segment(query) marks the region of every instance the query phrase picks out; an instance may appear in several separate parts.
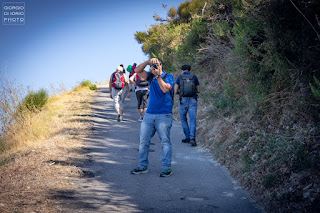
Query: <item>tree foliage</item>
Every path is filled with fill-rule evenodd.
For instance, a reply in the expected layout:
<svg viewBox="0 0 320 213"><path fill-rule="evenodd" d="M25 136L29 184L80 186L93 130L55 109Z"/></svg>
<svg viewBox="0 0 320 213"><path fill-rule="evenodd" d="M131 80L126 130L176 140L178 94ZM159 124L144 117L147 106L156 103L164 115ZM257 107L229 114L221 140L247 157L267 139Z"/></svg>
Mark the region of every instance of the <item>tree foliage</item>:
<svg viewBox="0 0 320 213"><path fill-rule="evenodd" d="M173 7L171 7L168 12L168 17L172 19L175 19L177 16L177 10Z"/></svg>
<svg viewBox="0 0 320 213"><path fill-rule="evenodd" d="M292 174L301 174L305 182L300 184L312 183L316 182L320 185L318 169L320 160L318 141L320 134L320 110L319 106L320 94L320 62L319 58L320 44L320 23L319 19L320 9L320 0L193 0L181 3L177 9L169 8L167 22L153 25L147 32L137 32L135 36L136 40L143 45L142 49L149 57L158 57L164 61L166 71L175 72L181 64L186 63L198 68L194 70L204 75L203 79L207 81L206 87L213 89L205 89L200 96L212 109L213 114L228 118L223 121L233 118L238 121L233 125L239 128L234 132L241 132L240 136L235 134L236 142L223 148L224 141L216 142L227 162L232 163L228 154L233 153L239 158L239 162L245 166L236 172L243 175L257 191L267 190L269 194L276 193L279 198L272 198L273 211L278 207L301 211L305 208L311 210L319 210L315 202L309 200L307 204L297 207L295 203L303 203L301 191L295 193L285 191L291 179ZM276 187L283 188L283 192L274 192ZM313 193L310 198L319 200ZM208 79L213 75L218 79Z"/></svg>

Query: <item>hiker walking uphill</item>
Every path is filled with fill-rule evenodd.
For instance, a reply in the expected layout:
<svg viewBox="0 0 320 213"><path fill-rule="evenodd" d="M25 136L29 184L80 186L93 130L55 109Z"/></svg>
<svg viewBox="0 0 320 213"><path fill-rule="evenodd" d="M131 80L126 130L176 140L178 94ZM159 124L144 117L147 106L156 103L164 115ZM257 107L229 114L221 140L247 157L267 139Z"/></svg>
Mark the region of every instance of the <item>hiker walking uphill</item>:
<svg viewBox="0 0 320 213"><path fill-rule="evenodd" d="M126 71L123 64L120 64L120 65L123 69L123 73L126 74Z"/></svg>
<svg viewBox="0 0 320 213"><path fill-rule="evenodd" d="M139 77L148 80L150 85L149 104L144 118L141 125L140 134L139 157L139 162L138 167L132 170L130 174L140 174L148 172L148 158L150 141L157 130L162 146L162 172L159 177L166 177L172 175L171 166L171 157L172 153L170 135L170 130L172 126L172 120L173 94L174 78L172 74L169 74L162 70L162 64L160 60L156 58L152 58L138 66L135 71ZM151 72L148 72L143 69L149 64L151 67Z"/></svg>
<svg viewBox="0 0 320 213"><path fill-rule="evenodd" d="M126 93L128 94L128 98L130 98L130 94L129 90L128 83L126 76L123 72L123 68L120 66L118 66L116 72L113 73L110 78L109 83L110 98L113 99L115 109L117 113L117 120L118 122L123 121L124 106L124 102Z"/></svg>
<svg viewBox="0 0 320 213"><path fill-rule="evenodd" d="M200 88L198 79L196 75L190 73L191 67L190 65L183 65L181 68L181 75L177 79L174 88L174 93L180 95L179 108L179 112L181 123L185 137L182 141L184 143L188 143L190 142L192 146L196 146L196 125L197 103L197 93L200 93ZM187 112L189 114L190 126L188 123L187 116Z"/></svg>
<svg viewBox="0 0 320 213"><path fill-rule="evenodd" d="M135 69L137 64L135 63L131 66L130 64L127 69L129 72L129 78L131 78L135 73ZM130 82L129 87L130 91L134 91L135 89L135 84L131 83Z"/></svg>
<svg viewBox="0 0 320 213"><path fill-rule="evenodd" d="M143 119L143 113L147 113L146 112L148 106L149 92L149 83L147 80L143 79L138 75L136 73L129 78L130 83L134 84L136 87L135 91L138 104L138 109L140 117L138 120L138 121L142 121Z"/></svg>

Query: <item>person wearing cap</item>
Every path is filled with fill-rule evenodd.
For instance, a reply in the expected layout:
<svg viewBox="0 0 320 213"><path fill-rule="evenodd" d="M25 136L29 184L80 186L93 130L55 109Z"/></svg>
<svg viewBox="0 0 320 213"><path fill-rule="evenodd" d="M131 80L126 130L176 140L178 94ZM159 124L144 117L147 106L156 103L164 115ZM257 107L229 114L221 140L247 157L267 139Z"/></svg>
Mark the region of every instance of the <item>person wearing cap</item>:
<svg viewBox="0 0 320 213"><path fill-rule="evenodd" d="M162 70L162 62L156 58L152 58L136 67L135 72L140 77L147 80L149 83L149 101L147 110L141 124L140 134L139 157L139 162L138 167L132 170L130 174L142 174L148 172L148 157L151 138L158 132L158 133L162 147L162 172L160 173L160 177L166 177L172 175L171 164L172 148L170 136L170 132L172 125L173 115L172 117L173 97L173 93L174 79L173 75ZM151 73L144 70L148 64L151 68Z"/></svg>
<svg viewBox="0 0 320 213"><path fill-rule="evenodd" d="M126 74L126 71L123 64L120 64L120 65L123 69L123 73Z"/></svg>
<svg viewBox="0 0 320 213"><path fill-rule="evenodd" d="M176 80L174 88L174 94L179 94L180 96L179 108L179 112L181 123L185 137L182 141L184 143L189 143L193 146L197 146L196 139L196 125L197 103L198 93L200 93L200 88L199 81L196 75L190 73L191 67L190 65L182 65L181 68L181 74ZM182 92L182 86L189 87ZM187 115L189 113L189 119L190 125L188 124Z"/></svg>
<svg viewBox="0 0 320 213"><path fill-rule="evenodd" d="M117 113L117 120L118 122L123 121L124 105L125 96L127 90L128 98L130 98L130 94L128 85L128 81L125 74L123 72L123 68L119 65L116 70L111 76L109 82L109 86L110 98L113 99L115 109Z"/></svg>
<svg viewBox="0 0 320 213"><path fill-rule="evenodd" d="M135 73L135 69L137 64L135 62L132 66L132 70L129 74L129 78L131 78ZM134 83L130 83L129 86L130 91L134 91L135 89L135 84Z"/></svg>

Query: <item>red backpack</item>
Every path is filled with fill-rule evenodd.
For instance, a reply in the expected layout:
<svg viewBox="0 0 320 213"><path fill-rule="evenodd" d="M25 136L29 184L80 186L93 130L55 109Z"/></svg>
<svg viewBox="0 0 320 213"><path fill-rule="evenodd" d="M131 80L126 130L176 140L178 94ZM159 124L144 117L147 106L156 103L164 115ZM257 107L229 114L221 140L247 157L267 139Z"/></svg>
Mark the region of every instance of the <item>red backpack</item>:
<svg viewBox="0 0 320 213"><path fill-rule="evenodd" d="M125 87L125 81L124 74L121 72L114 72L112 76L112 87L114 87L116 89L121 89Z"/></svg>

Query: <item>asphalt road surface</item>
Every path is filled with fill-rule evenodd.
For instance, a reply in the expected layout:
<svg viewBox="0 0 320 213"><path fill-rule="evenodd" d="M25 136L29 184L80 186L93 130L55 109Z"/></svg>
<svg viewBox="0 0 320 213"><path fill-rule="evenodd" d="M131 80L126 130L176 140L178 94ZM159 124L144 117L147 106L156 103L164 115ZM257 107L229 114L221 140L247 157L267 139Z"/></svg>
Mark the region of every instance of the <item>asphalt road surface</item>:
<svg viewBox="0 0 320 213"><path fill-rule="evenodd" d="M151 151L149 155L149 173L137 175L129 174L138 164L138 153L140 124L135 93L131 91L131 98L125 101L124 122L117 122L112 100L109 96L109 92L106 86L100 86L97 93L93 107L94 113L94 129L90 139L86 143L92 161L83 169L88 172L88 177L77 183L79 190L68 195L62 195L68 201L63 201L63 212L193 212L244 213L254 213L263 212L238 183L230 177L227 170L218 163L209 152L199 146L195 147L182 143L183 135L180 123L174 122L171 130L172 152L172 167L173 175L169 177L159 177L161 170L161 145L157 132L152 140Z"/></svg>

